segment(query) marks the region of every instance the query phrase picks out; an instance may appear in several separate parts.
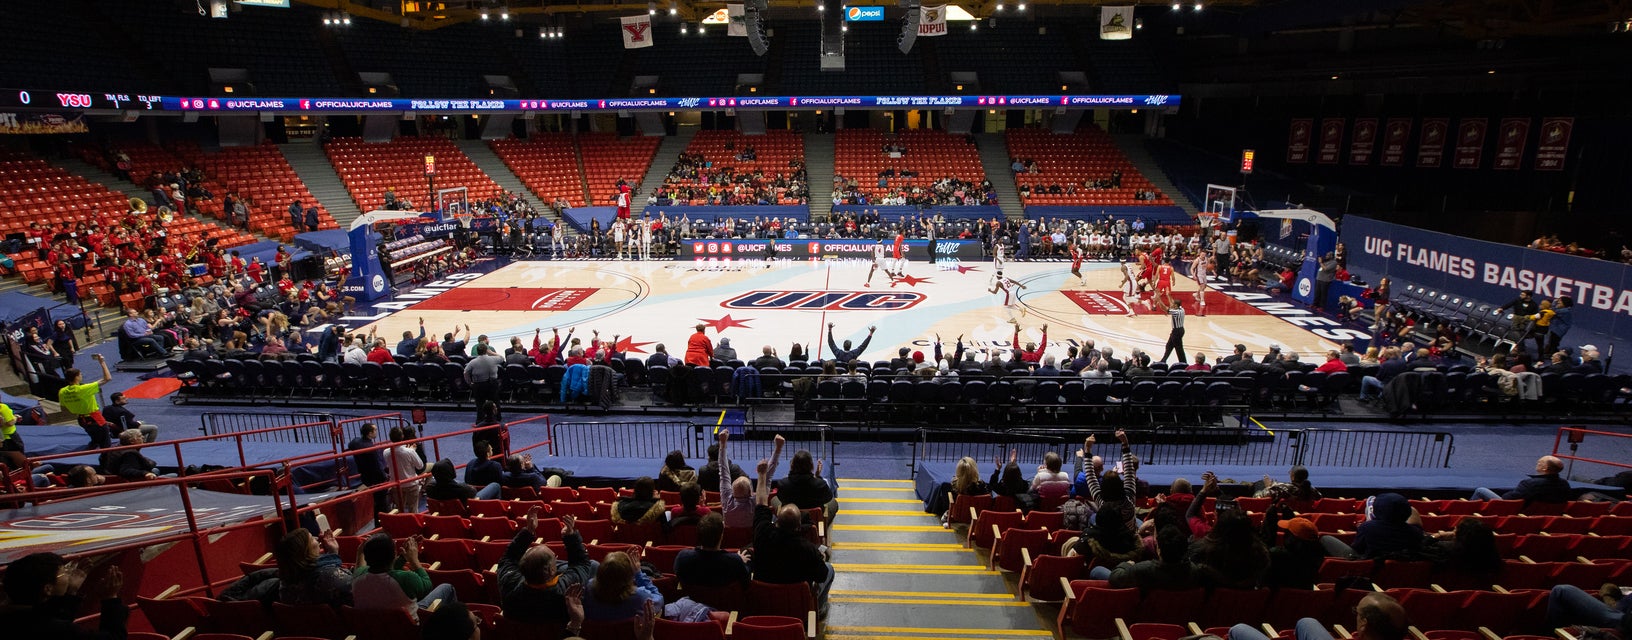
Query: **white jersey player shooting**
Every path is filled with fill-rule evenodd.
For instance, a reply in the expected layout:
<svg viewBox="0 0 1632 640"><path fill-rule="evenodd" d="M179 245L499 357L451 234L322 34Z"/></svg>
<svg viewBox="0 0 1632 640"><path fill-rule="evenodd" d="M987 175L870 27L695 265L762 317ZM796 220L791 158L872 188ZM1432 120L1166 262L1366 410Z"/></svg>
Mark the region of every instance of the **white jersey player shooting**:
<svg viewBox="0 0 1632 640"><path fill-rule="evenodd" d="M1132 262L1121 262L1120 267L1121 279L1120 286L1124 304L1128 311L1126 317L1135 317L1135 305L1139 303L1139 283Z"/></svg>
<svg viewBox="0 0 1632 640"><path fill-rule="evenodd" d="M989 293L996 294L1001 291L1003 295L1003 304L1005 308L1012 310L1018 310L1023 317L1026 313L1025 308L1019 304L1018 290L1028 288L1023 284L1011 278L1005 277L1001 271L996 271L990 280L988 288Z"/></svg>
<svg viewBox="0 0 1632 640"><path fill-rule="evenodd" d="M881 239L873 246L873 261L866 280L863 287L870 287L870 283L873 276L878 270L882 269L893 282L894 278L892 274L893 260L889 257L888 248Z"/></svg>

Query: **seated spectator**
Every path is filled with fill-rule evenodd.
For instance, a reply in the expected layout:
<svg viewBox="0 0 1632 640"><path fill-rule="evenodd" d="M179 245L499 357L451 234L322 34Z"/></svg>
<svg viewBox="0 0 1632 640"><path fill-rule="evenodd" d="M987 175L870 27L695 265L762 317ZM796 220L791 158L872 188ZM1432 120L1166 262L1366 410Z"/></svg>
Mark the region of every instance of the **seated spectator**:
<svg viewBox="0 0 1632 640"><path fill-rule="evenodd" d="M1503 499L1508 500L1523 500L1527 502L1561 503L1570 501L1574 496L1568 480L1559 476L1563 469L1562 459L1552 456L1543 456L1536 461L1534 473L1519 483L1515 489L1499 496L1492 490L1482 487L1475 490L1472 499L1483 500Z"/></svg>
<svg viewBox="0 0 1632 640"><path fill-rule="evenodd" d="M546 485L546 480L538 469L534 467L530 454L513 455L513 454L506 459L507 472L503 481L503 486L514 488L530 487L535 489Z"/></svg>
<svg viewBox="0 0 1632 640"><path fill-rule="evenodd" d="M1205 372L1210 371L1212 367L1208 364L1206 355L1201 352L1196 352L1193 359L1193 363L1186 367L1186 371L1200 371Z"/></svg>
<svg viewBox="0 0 1632 640"><path fill-rule="evenodd" d="M773 510L770 499L770 483L766 481L772 470L768 469L755 491L753 579L774 584L809 583L818 601L819 615L825 618L829 591L835 575L832 565L827 562L824 552L808 540L803 531L802 515L797 507L789 503Z"/></svg>
<svg viewBox="0 0 1632 640"><path fill-rule="evenodd" d="M139 431L143 441L149 443L156 442L159 430L157 426L142 422L127 408L128 400L124 392L115 392L109 396L110 405L103 410L102 414L110 429L116 432L133 429Z"/></svg>
<svg viewBox="0 0 1632 640"><path fill-rule="evenodd" d="M696 482L706 489L722 485L720 457L721 444L710 444L707 450L708 462L696 472ZM726 483L746 476L742 469L734 463L730 463ZM719 438L724 439L727 433L726 429L720 429ZM724 494L729 493L722 488L720 492Z"/></svg>
<svg viewBox="0 0 1632 640"><path fill-rule="evenodd" d="M988 483L995 495L1001 497L1007 497L1014 501L1023 511L1029 511L1035 501L1031 497L1030 492L1031 484L1024 477L1020 467L1017 462L1018 449L1011 449L1008 464L1001 464L1001 459L991 475Z"/></svg>
<svg viewBox="0 0 1632 640"><path fill-rule="evenodd" d="M958 461L954 470L954 477L949 483L944 483L938 489L934 497L937 504L942 498L948 501L946 505L940 509L943 526L947 521L946 511L951 505L957 496L989 496L992 492L987 483L980 479L977 463L972 457L965 456ZM951 497L947 497L950 492Z"/></svg>
<svg viewBox="0 0 1632 640"><path fill-rule="evenodd" d="M721 512L726 526L741 528L751 527L753 522L753 486L746 476L728 480L728 476L719 476L718 483L722 504ZM775 436L773 452L769 461L763 463L759 474L760 482L768 482L772 472L776 467L785 442L783 436ZM721 429L717 435L718 444L710 446L712 450L717 448L719 463L737 471L736 466L730 462L726 449L729 437L728 430Z"/></svg>
<svg viewBox="0 0 1632 640"><path fill-rule="evenodd" d="M420 625L422 640L478 640L482 621L480 617L473 612L464 603L456 601L445 602L433 612L428 612L421 618ZM581 602L575 605L568 604L576 616L568 625L578 629L582 623L582 607Z"/></svg>
<svg viewBox="0 0 1632 640"><path fill-rule="evenodd" d="M614 503L611 515L612 522L619 524L642 524L658 522L663 518L666 508L662 500L658 498L654 480L649 477L641 477L634 483L632 496L621 497Z"/></svg>
<svg viewBox="0 0 1632 640"><path fill-rule="evenodd" d="M468 484L457 481L456 471L451 460L443 458L432 465L431 471L432 481L426 488L425 494L428 499L443 500L494 499L501 497L501 487L497 481L482 486L479 490Z"/></svg>
<svg viewBox="0 0 1632 640"><path fill-rule="evenodd" d="M497 461L492 459L492 445L485 440L475 443L475 456L466 466L464 477L465 483L471 486L485 487L490 484L498 484L502 486L505 479L502 465Z"/></svg>
<svg viewBox="0 0 1632 640"><path fill-rule="evenodd" d="M1495 534L1483 520L1476 518L1461 518L1453 531L1443 531L1433 534L1431 545L1427 550L1429 555L1436 563L1437 568L1454 572L1483 584L1495 584L1504 566L1504 560L1496 546Z"/></svg>
<svg viewBox="0 0 1632 640"><path fill-rule="evenodd" d="M507 619L528 624L562 625L567 635L577 635L581 615L574 621L570 607L575 594L597 573L597 564L590 559L576 526L576 517L569 515L562 516L562 542L567 553L567 561L559 561L548 545L535 545L539 508L535 506L519 522L520 528L499 563L498 580L503 614Z"/></svg>
<svg viewBox="0 0 1632 640"><path fill-rule="evenodd" d="M801 511L817 508L823 509L825 520L832 521L837 509L837 505L831 487L821 475L822 467L821 461L814 461L810 452L806 450L799 450L792 456L788 475L776 485L777 491L776 503L779 507L790 505L797 507Z"/></svg>
<svg viewBox="0 0 1632 640"><path fill-rule="evenodd" d="M1102 566L1095 566L1090 572L1090 579L1107 579L1112 588L1127 588L1179 590L1192 588L1196 584L1192 574L1193 567L1187 557L1190 536L1178 528L1170 526L1159 529L1156 536L1156 557L1135 563L1125 562L1111 571Z"/></svg>
<svg viewBox="0 0 1632 640"><path fill-rule="evenodd" d="M1369 511L1372 517L1358 525L1353 545L1349 545L1331 536L1321 536L1321 542L1328 555L1340 558L1361 558L1368 559L1382 557L1397 559L1414 559L1420 554L1425 537L1420 524L1420 517L1404 496L1396 493L1382 493L1370 499Z"/></svg>
<svg viewBox="0 0 1632 640"><path fill-rule="evenodd" d="M419 611L440 600L444 604L457 601L453 585L443 584L434 586L419 558L417 543L412 537L402 542L400 557L395 552L395 544L388 534L378 533L365 540L361 547L362 562L354 570L351 582L351 592L355 608L362 610L402 610L417 622L419 618Z"/></svg>
<svg viewBox="0 0 1632 640"><path fill-rule="evenodd" d="M684 484L698 482L698 477L695 469L688 464L682 452L677 449L668 453L656 481L656 488L661 491L679 491Z"/></svg>
<svg viewBox="0 0 1632 640"><path fill-rule="evenodd" d="M629 553L619 551L608 554L600 564L588 587L589 597L584 599L585 620L604 621L617 621L631 619L642 613L650 601L660 610L663 605L663 596Z"/></svg>
<svg viewBox="0 0 1632 640"><path fill-rule="evenodd" d="M669 526L695 526L700 519L711 512L709 507L702 504L703 492L702 487L693 481L682 486L679 492L680 496L680 504L670 507L666 515Z"/></svg>
<svg viewBox="0 0 1632 640"><path fill-rule="evenodd" d="M1213 587L1248 589L1256 587L1270 563L1269 551L1256 534L1250 517L1230 500L1217 501L1219 508L1215 524L1205 536L1197 540L1191 550L1191 557L1203 582Z"/></svg>
<svg viewBox="0 0 1632 640"><path fill-rule="evenodd" d="M86 571L79 561L67 562L58 553L42 552L27 555L10 563L4 575L3 586L8 602L0 611L0 626L8 630L8 637L72 640L109 640L126 637L126 625L130 610L118 599L123 583L122 572L117 566L110 568L96 584L85 585ZM87 597L100 598L98 629L94 631L77 626L74 619L81 611L81 600Z"/></svg>
<svg viewBox="0 0 1632 640"><path fill-rule="evenodd" d="M1348 368L1346 364L1342 361L1341 356L1338 351L1333 350L1329 350L1326 355L1326 361L1316 368L1314 372L1321 373L1328 373L1346 372Z"/></svg>
<svg viewBox="0 0 1632 640"><path fill-rule="evenodd" d="M682 551L677 555L674 567L681 586L719 587L736 583L748 588L751 579L748 562L752 556L745 550L734 553L721 549L725 526L723 518L718 514L707 514L700 519L697 526L697 547Z"/></svg>
<svg viewBox="0 0 1632 640"><path fill-rule="evenodd" d="M1266 513L1264 529L1268 541L1278 541L1268 552L1269 563L1262 580L1263 586L1275 588L1313 589L1318 579L1319 569L1327 555L1319 541L1319 534L1315 525L1308 518L1292 517L1292 509L1284 505L1270 507L1271 512Z"/></svg>
<svg viewBox="0 0 1632 640"><path fill-rule="evenodd" d="M1095 523L1107 526L1111 524L1102 519L1105 514L1104 505L1117 502L1126 508L1115 513L1124 519L1120 522L1130 531L1136 530L1138 525L1134 515L1136 502L1138 458L1131 452L1125 431L1119 429L1115 434L1121 444L1122 458L1118 468L1104 472L1103 477L1098 473L1086 473L1082 475L1089 499L1100 505L1100 511L1096 516ZM1094 460L1092 450L1096 437L1090 436L1085 439L1083 453L1085 459Z"/></svg>
<svg viewBox="0 0 1632 640"><path fill-rule="evenodd" d="M110 463L105 470L127 481L151 480L158 477L158 464L153 460L142 455L139 449L128 449L113 454ZM141 434L138 430L130 429L119 433L120 446L140 445L143 441Z"/></svg>
<svg viewBox="0 0 1632 640"><path fill-rule="evenodd" d="M279 582L278 601L290 605L315 605L319 604L337 606L352 604L352 576L341 567L341 560L336 554L340 548L331 531L314 537L307 529L297 528L282 537L275 550Z"/></svg>
<svg viewBox="0 0 1632 640"><path fill-rule="evenodd" d="M1067 541L1061 548L1064 555L1077 555L1086 557L1091 566L1104 567L1116 567L1125 562L1137 562L1140 558L1144 549L1133 530L1119 524L1124 520L1133 518L1131 510L1125 503L1112 502L1101 505L1094 519L1096 524L1089 525L1080 536Z"/></svg>
<svg viewBox="0 0 1632 640"><path fill-rule="evenodd" d="M1031 482L1030 488L1038 497L1049 498L1064 497L1070 493L1071 484L1071 476L1062 471L1063 461L1057 453L1050 451L1044 455L1043 464L1039 466Z"/></svg>
<svg viewBox="0 0 1632 640"><path fill-rule="evenodd" d="M1354 608L1356 618L1354 627L1349 637L1353 640L1401 640L1407 637L1408 624L1405 611L1395 598L1384 593L1369 593ZM1317 618L1305 617L1296 622L1295 636L1297 640L1332 640L1333 636ZM1227 640L1270 640L1259 629L1247 624L1238 624L1230 629Z"/></svg>
<svg viewBox="0 0 1632 640"><path fill-rule="evenodd" d="M1297 464L1289 470L1288 482L1282 483L1275 482L1266 474L1254 494L1255 497L1268 497L1277 502L1286 501L1294 501L1302 503L1309 503L1322 497L1320 492L1314 488L1309 480L1309 473L1307 468Z"/></svg>
<svg viewBox="0 0 1632 640"><path fill-rule="evenodd" d="M1552 589L1547 602L1547 624L1552 628L1562 628L1575 625L1581 625L1619 631L1620 638L1632 637L1632 616L1625 615L1632 610L1632 595L1622 595L1618 589L1607 588L1591 595L1574 585L1559 585Z"/></svg>

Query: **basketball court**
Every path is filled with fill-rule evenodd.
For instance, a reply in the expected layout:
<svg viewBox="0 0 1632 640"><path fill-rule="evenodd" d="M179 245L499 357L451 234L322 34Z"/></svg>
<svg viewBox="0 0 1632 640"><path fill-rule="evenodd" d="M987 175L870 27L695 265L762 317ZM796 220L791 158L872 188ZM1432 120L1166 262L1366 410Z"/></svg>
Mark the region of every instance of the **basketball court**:
<svg viewBox="0 0 1632 640"><path fill-rule="evenodd" d="M1137 347L1159 358L1171 326L1166 313L1137 303L1130 318L1119 289L1120 273L1116 263L1084 263L1085 284L1069 273L1069 262L1007 263L1003 276L1017 282L1017 299L1005 307L1004 292L992 293L992 263L911 262L894 281L881 270L868 279L870 260L699 260L695 261L521 261L481 274L460 274L400 295L364 324L392 343L405 331L417 331L419 317L435 336L466 325L502 348L515 335L529 345L535 331L576 328L576 336L587 341L596 329L604 340L619 337L619 350L634 355L651 353L659 342L679 357L695 324L706 325L710 339L728 338L743 360L757 357L763 345L772 345L782 357L796 341L822 357L830 357L823 328L834 322L837 341L862 341L871 325L877 329L863 359L890 359L901 346L930 353L938 333L949 357L960 334L970 348L1009 348L1015 319L1022 329L1021 343L1038 340L1042 324L1049 325L1050 352L1064 357L1066 348L1088 338L1124 357ZM1266 294L1208 289L1205 317L1199 315L1196 282L1176 273L1174 291L1187 313L1186 350L1220 357L1240 342L1259 354L1270 344L1313 358L1338 345L1270 312Z"/></svg>

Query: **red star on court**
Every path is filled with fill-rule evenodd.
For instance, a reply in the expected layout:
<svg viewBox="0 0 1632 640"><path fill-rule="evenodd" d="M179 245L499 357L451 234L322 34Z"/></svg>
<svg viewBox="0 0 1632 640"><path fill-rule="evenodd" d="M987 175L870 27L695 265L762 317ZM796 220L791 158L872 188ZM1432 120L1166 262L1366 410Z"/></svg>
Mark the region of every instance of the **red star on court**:
<svg viewBox="0 0 1632 640"><path fill-rule="evenodd" d="M904 283L915 287L917 283L929 282L932 278L920 278L909 274L907 275L902 275L900 278L896 279L896 283Z"/></svg>
<svg viewBox="0 0 1632 640"><path fill-rule="evenodd" d="M750 328L746 322L751 319L740 320L732 318L730 314L726 314L725 316L719 319L712 320L698 318L699 321L712 327L716 333L722 332L726 329L734 327Z"/></svg>
<svg viewBox="0 0 1632 640"><path fill-rule="evenodd" d="M960 265L955 268L959 274L963 274L969 272L976 271L980 268Z"/></svg>
<svg viewBox="0 0 1632 640"><path fill-rule="evenodd" d="M638 353L643 354L647 352L640 347L654 343L652 342L633 342L632 337L625 337L615 344L615 351L622 353Z"/></svg>

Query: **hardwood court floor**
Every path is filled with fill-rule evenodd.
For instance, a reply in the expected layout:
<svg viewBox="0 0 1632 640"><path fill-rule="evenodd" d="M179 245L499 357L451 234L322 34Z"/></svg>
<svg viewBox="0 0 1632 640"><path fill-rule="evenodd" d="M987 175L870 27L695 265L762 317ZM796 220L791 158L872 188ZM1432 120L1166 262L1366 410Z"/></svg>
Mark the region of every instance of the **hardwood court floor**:
<svg viewBox="0 0 1632 640"><path fill-rule="evenodd" d="M835 322L835 339L862 342L872 325L878 328L862 358L887 361L901 346L931 354L938 333L949 357L959 334L971 349L1010 347L1012 318L1021 322L1021 343L1038 340L1040 325L1049 324L1050 352L1064 358L1066 346L1088 339L1113 348L1120 359L1137 347L1160 357L1170 326L1166 314L1136 304L1136 316L1128 318L1118 290L1119 274L1114 263L1084 263L1085 284L1070 274L1067 263L1008 263L1004 275L1025 285L1012 309L1004 306L1003 293L989 293L993 272L991 263L909 264L902 279L892 282L881 270L867 283L870 261L745 261L729 262L521 261L478 275L451 289L420 289L397 298L414 304L369 324L392 344L423 317L428 331L439 335L466 324L502 349L514 335L529 345L535 330L574 327L586 343L596 329L604 339L620 336L620 349L633 355L651 353L659 342L679 357L695 324L704 324L716 345L726 337L744 360L755 358L766 344L785 357L794 341L829 357L823 327ZM1240 342L1260 354L1270 343L1316 359L1335 343L1218 290L1208 290L1206 316L1198 316L1195 282L1176 274L1175 292L1188 311L1186 349L1218 357Z"/></svg>

